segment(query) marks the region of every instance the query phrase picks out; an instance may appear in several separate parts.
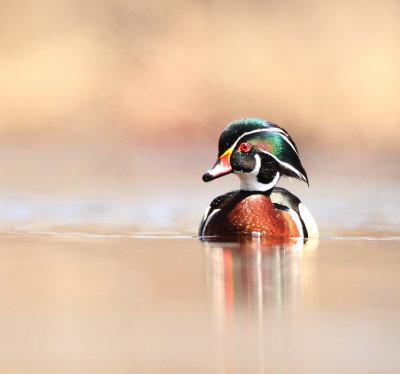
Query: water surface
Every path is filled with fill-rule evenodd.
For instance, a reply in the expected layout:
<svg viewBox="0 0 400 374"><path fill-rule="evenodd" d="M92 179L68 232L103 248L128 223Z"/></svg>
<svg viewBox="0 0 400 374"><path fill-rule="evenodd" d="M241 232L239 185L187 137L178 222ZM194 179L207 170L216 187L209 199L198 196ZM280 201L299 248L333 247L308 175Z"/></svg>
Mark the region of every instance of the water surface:
<svg viewBox="0 0 400 374"><path fill-rule="evenodd" d="M400 243L398 238L330 238L304 243L295 239L286 243L258 238L236 242L204 242L184 234L147 232L129 235L70 233L3 234L0 239L0 303L1 315L0 360L3 371L9 373L110 373L250 373L366 373L398 373L400 366L400 359L397 352L400 341Z"/></svg>

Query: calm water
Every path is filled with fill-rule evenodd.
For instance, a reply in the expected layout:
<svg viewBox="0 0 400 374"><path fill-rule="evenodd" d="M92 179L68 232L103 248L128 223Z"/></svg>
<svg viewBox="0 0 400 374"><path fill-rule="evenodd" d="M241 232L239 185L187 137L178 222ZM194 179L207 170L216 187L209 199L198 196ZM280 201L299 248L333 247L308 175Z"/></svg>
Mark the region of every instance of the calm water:
<svg viewBox="0 0 400 374"><path fill-rule="evenodd" d="M239 242L203 242L194 236L203 210L213 197L238 186L233 175L205 185L199 179L215 158L214 148L202 158L185 149L181 154L162 154L162 160L168 167L160 163L160 154L140 154L141 162L135 158L136 152L104 150L91 152L60 150L64 158L57 158L59 145L49 148L25 149L11 148L13 163L0 164L0 318L0 368L3 373L185 373L235 374L240 373L328 373L400 373L400 264L399 171L391 158L375 167L366 168L365 158L348 157L340 159L326 155L305 157L312 188L298 183L286 183L309 207L320 226L321 240L304 243L296 241L281 243L255 238Z"/></svg>
<svg viewBox="0 0 400 374"><path fill-rule="evenodd" d="M0 306L1 311L0 360L2 371L9 373L133 373L323 373L399 373L400 358L397 352L400 344L400 242L398 238L340 239L323 239L318 242L300 242L278 243L255 238L237 243L201 242L196 238L175 234L142 233L135 237L64 233L50 236L44 234L2 235L0 251Z"/></svg>

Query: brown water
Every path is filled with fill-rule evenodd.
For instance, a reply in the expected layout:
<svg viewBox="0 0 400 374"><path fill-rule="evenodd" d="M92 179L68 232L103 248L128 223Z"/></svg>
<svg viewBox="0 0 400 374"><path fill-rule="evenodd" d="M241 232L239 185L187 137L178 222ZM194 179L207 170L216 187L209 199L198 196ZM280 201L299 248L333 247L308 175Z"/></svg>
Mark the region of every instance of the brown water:
<svg viewBox="0 0 400 374"><path fill-rule="evenodd" d="M225 374L248 373L380 373L400 373L400 264L399 177L393 158L366 171L364 158L319 155L318 160L305 156L311 180L311 189L298 183L286 185L303 199L319 223L322 237L319 241L278 243L257 238L231 243L203 242L196 238L196 228L205 207L213 197L237 186L237 181L231 176L204 185L199 177L213 162L214 151L206 161L185 150L180 154L140 154L142 162L135 161L136 152L95 152L90 156L76 149L67 158L57 159L57 152L46 149L16 149L7 150L14 162L0 165L0 296L0 368L3 373L205 373Z"/></svg>

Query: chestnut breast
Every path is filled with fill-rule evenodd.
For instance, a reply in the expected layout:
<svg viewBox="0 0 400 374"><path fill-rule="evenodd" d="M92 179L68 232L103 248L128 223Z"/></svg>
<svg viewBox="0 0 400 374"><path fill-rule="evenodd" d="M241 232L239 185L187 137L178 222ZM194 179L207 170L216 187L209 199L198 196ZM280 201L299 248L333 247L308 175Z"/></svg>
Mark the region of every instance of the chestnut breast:
<svg viewBox="0 0 400 374"><path fill-rule="evenodd" d="M269 236L286 237L300 237L299 229L289 213L283 210L278 209L273 205L269 196L260 193L252 194L247 194L240 191L230 199L221 209L221 210L212 217L205 230L205 235L221 235L244 234L258 233Z"/></svg>

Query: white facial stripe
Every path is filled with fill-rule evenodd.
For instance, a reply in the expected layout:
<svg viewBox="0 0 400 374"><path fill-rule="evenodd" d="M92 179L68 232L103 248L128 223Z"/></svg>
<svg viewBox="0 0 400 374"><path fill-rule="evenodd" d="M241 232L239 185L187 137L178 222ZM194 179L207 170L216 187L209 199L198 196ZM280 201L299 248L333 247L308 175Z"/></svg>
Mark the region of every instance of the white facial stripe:
<svg viewBox="0 0 400 374"><path fill-rule="evenodd" d="M302 180L306 181L306 179L304 175L299 172L299 171L289 164L280 160L274 155L269 152L263 150L259 150L262 152L266 154L267 154L273 158L280 164L286 168L289 169L299 176Z"/></svg>
<svg viewBox="0 0 400 374"><path fill-rule="evenodd" d="M271 189L275 186L279 179L280 175L278 171L274 178L270 183L266 184L262 183L258 181L257 176L261 167L261 158L257 153L255 156L256 161L256 165L254 169L250 172L234 172L239 176L241 184L240 189L248 191L267 191Z"/></svg>
<svg viewBox="0 0 400 374"><path fill-rule="evenodd" d="M256 164L254 169L253 169L251 173L257 175L258 175L259 172L261 167L261 159L259 155L257 153L255 156Z"/></svg>
<svg viewBox="0 0 400 374"><path fill-rule="evenodd" d="M253 130L245 133L240 136L233 144L231 148L234 149L240 140L244 137L250 134L269 131L277 132L270 129L256 129L258 130Z"/></svg>
<svg viewBox="0 0 400 374"><path fill-rule="evenodd" d="M286 132L279 128L270 128L266 129L259 129L250 131L243 134L234 142L231 148L234 149L240 140L244 137L250 134L262 132L273 132L279 135L290 145L297 155L298 155L298 153L296 149L292 143L288 138Z"/></svg>
<svg viewBox="0 0 400 374"><path fill-rule="evenodd" d="M281 135L283 134L278 133L278 135L280 135L292 148L297 155L299 155L298 152L291 141L285 136Z"/></svg>

